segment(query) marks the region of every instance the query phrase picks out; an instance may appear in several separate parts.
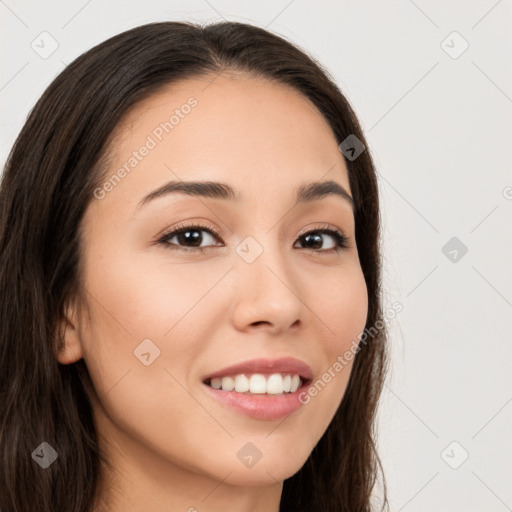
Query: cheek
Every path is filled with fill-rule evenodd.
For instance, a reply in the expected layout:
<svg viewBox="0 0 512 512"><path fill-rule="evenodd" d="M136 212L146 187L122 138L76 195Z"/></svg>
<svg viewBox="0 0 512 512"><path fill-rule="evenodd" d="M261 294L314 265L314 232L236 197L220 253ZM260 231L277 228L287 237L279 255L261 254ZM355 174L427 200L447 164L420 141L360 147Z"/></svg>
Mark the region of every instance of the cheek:
<svg viewBox="0 0 512 512"><path fill-rule="evenodd" d="M159 397L154 394L154 389L166 389L173 381L167 370L181 382L186 383L187 372L204 348L205 332L221 317L218 304L223 303L219 294L227 292L219 280L231 267L213 260L206 272L199 272L201 264L173 264L165 257L156 259L148 266L147 256L131 253L128 259L112 245L107 258L98 253L89 255L85 267L85 280L92 317L82 331L84 358L99 396L108 392L121 381L141 382L134 392L135 397L141 399L143 389L150 393L155 404L159 404ZM174 395L175 405L179 405L180 396Z"/></svg>
<svg viewBox="0 0 512 512"><path fill-rule="evenodd" d="M326 328L325 346L326 352L335 357L349 348L354 340L357 342L365 327L368 310L368 301L367 288L361 268L357 266L332 279L325 280L324 285L311 293L315 293L314 308Z"/></svg>
<svg viewBox="0 0 512 512"><path fill-rule="evenodd" d="M83 331L82 337L85 342L84 358L99 399L94 405L100 431L110 432L114 429L126 444L137 438L185 467L191 466L191 446L195 440L205 438L205 424L210 418L187 390L187 374L201 350L201 342L205 338L197 335L205 329L198 321L211 322L215 300L211 297L201 300L224 272L214 271L202 276L193 265L174 266L164 262L153 265L144 264L134 254L131 259L122 260L119 254L114 258L113 253L99 265L89 265L86 278L92 321ZM212 421L210 427L219 437L223 432ZM209 318L201 319L207 307ZM194 457L201 458L198 452Z"/></svg>
<svg viewBox="0 0 512 512"><path fill-rule="evenodd" d="M125 331L130 333L132 339L157 338L171 336L173 331L190 322L190 317L200 318L202 314L210 314L217 295L223 290L223 285L219 286L222 276L228 272L231 266L229 262L213 259L207 263L199 261L195 263L187 261L185 256L180 260L171 257L162 251L157 258L153 258L149 264L147 255L132 253L129 258L121 257L111 258L100 268L92 268L89 282L98 295L98 301L105 305Z"/></svg>
<svg viewBox="0 0 512 512"><path fill-rule="evenodd" d="M323 347L323 364L317 379L311 385L308 391L302 398L304 403L308 403L307 407L315 408L315 413L311 417L321 418L322 428L326 428L328 422L332 419L344 395L353 366L353 362L359 343L359 339L365 328L368 310L368 301L367 288L362 271L359 266L355 266L350 272L346 272L337 279L332 279L320 290L316 291L315 310L324 328Z"/></svg>

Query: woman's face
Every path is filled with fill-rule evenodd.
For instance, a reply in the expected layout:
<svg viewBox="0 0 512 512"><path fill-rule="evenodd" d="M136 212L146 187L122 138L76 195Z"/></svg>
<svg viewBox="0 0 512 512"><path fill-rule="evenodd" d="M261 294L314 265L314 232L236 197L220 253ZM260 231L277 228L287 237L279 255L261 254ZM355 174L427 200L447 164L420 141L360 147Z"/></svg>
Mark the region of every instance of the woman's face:
<svg viewBox="0 0 512 512"><path fill-rule="evenodd" d="M314 182L332 182L351 196L346 165L328 123L307 99L293 90L261 80L224 75L183 81L140 103L117 128L107 176L88 208L83 221L83 280L90 316L73 314L59 362L69 363L83 356L98 396L93 408L98 428L112 462L128 480L149 479L156 485L173 474L174 482L188 482L189 476L239 485L275 484L300 470L328 426L345 392L352 364L348 359L342 370L336 364L364 329L367 313L367 291L356 248L353 209L348 199L334 192L297 201L298 191ZM150 195L173 181L183 185L191 181L225 183L237 197L197 193L214 189L196 187L194 194L177 191ZM309 381L295 393L288 391L295 381L294 373ZM243 365L239 370L223 370L229 366L264 359L268 365ZM339 247L337 236L322 229L340 230L346 238L346 247ZM212 386L231 385L230 376L240 391L215 390ZM316 383L319 390L314 397L304 392ZM180 234L168 234L184 225L189 228ZM198 487L196 492L206 494L208 489Z"/></svg>

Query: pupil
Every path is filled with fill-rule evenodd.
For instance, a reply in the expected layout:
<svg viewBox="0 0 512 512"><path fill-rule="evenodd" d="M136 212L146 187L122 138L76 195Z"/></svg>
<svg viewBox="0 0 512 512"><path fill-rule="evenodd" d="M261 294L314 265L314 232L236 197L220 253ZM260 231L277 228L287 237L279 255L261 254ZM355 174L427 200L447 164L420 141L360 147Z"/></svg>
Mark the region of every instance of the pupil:
<svg viewBox="0 0 512 512"><path fill-rule="evenodd" d="M309 247L316 248L321 248L322 244L322 238L320 234L307 234L305 238L306 242ZM314 240L313 244L309 244L308 241L312 239L314 239ZM314 247L311 246L314 245Z"/></svg>
<svg viewBox="0 0 512 512"><path fill-rule="evenodd" d="M184 241L187 245L193 243L193 246L200 246L201 244L201 236L199 231L195 230L188 230L190 231L186 231L179 234L178 237L182 237L180 241L180 242ZM191 236L187 236L191 233L194 234Z"/></svg>

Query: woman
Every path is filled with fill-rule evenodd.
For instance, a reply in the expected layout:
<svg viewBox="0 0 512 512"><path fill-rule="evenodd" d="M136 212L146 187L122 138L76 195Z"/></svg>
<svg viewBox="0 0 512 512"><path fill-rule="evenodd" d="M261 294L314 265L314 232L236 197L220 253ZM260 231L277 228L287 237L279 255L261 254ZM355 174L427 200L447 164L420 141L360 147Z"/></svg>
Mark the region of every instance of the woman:
<svg viewBox="0 0 512 512"><path fill-rule="evenodd" d="M370 511L370 499L380 468L373 435L375 413L385 371L385 340L380 293L379 209L376 174L359 124L345 97L318 64L286 40L251 25L227 22L203 27L189 23L165 22L145 25L115 36L80 56L53 81L32 111L9 156L0 189L0 291L0 389L2 396L0 509L4 511L245 511Z"/></svg>

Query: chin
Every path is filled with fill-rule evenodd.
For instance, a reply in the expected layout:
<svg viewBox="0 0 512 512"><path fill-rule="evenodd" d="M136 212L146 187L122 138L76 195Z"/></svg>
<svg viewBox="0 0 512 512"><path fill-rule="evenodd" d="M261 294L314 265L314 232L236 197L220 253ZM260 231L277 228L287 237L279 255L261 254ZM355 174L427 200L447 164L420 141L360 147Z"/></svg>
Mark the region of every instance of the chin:
<svg viewBox="0 0 512 512"><path fill-rule="evenodd" d="M245 466L237 460L228 468L224 467L216 472L217 478L221 480L225 478L227 473L230 473L225 482L232 485L249 486L259 486L279 483L291 477L299 471L307 460L307 455L304 460L290 460L290 452L278 460L275 455L265 461L263 457L256 462L250 467Z"/></svg>
<svg viewBox="0 0 512 512"><path fill-rule="evenodd" d="M262 467L256 470L256 467L246 470L235 468L233 472L226 478L226 482L232 485L243 486L262 486L271 485L282 482L292 476L300 470L301 466L290 467L290 466L278 468L270 464L269 468Z"/></svg>

